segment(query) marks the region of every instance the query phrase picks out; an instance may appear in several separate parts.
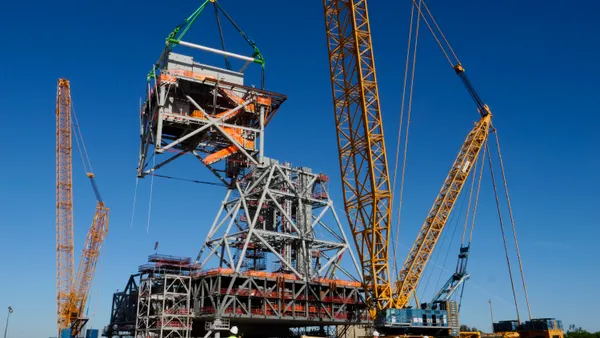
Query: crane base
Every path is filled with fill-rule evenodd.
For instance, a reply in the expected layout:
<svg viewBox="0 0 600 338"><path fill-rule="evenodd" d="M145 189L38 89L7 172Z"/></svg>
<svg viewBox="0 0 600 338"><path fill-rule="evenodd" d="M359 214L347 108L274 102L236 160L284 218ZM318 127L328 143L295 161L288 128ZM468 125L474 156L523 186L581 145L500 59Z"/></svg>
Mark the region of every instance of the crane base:
<svg viewBox="0 0 600 338"><path fill-rule="evenodd" d="M459 336L459 330L460 326L458 314L458 307L455 301L442 302L440 309L432 309L428 308L422 309L405 308L401 309L387 309L379 313L375 321L375 330L385 335L409 335L444 336L454 337Z"/></svg>

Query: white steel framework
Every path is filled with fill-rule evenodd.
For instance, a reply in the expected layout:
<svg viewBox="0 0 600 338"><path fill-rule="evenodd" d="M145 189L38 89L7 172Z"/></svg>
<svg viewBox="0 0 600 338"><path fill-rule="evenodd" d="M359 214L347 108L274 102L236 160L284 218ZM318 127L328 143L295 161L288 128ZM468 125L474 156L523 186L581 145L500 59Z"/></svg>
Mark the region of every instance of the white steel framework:
<svg viewBox="0 0 600 338"><path fill-rule="evenodd" d="M142 338L156 337L167 338L190 338L192 320L191 301L191 277L186 275L165 273L163 274L151 272L141 276L138 296L135 338Z"/></svg>
<svg viewBox="0 0 600 338"><path fill-rule="evenodd" d="M186 154L192 154L224 183L229 186L248 166L260 164L263 155L265 141L264 129L286 98L284 95L245 86L243 74L229 70L197 63L192 57L169 52L164 69L157 70L153 75L154 80L149 83L147 98L141 108L141 140L138 169L138 176L142 177L155 172L169 163Z"/></svg>
<svg viewBox="0 0 600 338"><path fill-rule="evenodd" d="M299 280L310 280L323 277L330 278L339 270L352 279L356 277L341 266L342 255L350 256L355 273L360 276L357 261L349 246L348 241L326 188L327 176L314 173L308 168L293 168L288 164L280 164L275 160L264 158L264 165L254 167L248 174L235 183L235 188L228 190L218 213L209 231L205 242L196 260L202 268L210 267L210 260L215 258L219 267L232 269L236 272L247 270L280 272L294 274ZM330 225L325 224L324 219L328 213L334 224Z"/></svg>

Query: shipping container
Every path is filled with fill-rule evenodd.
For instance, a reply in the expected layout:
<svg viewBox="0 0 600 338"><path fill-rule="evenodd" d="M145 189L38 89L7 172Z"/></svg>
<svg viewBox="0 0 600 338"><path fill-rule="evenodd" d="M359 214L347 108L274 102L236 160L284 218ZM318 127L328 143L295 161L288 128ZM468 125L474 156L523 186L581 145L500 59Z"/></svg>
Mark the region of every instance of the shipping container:
<svg viewBox="0 0 600 338"><path fill-rule="evenodd" d="M60 334L60 338L71 338L71 329L62 329Z"/></svg>
<svg viewBox="0 0 600 338"><path fill-rule="evenodd" d="M88 329L86 332L86 338L98 338L98 330L96 329Z"/></svg>

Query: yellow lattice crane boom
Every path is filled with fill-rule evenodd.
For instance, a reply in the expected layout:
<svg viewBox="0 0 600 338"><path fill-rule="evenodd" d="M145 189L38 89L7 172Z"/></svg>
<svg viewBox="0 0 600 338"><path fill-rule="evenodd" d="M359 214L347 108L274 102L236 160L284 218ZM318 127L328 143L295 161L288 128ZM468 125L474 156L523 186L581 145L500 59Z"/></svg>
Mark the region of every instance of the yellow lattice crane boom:
<svg viewBox="0 0 600 338"><path fill-rule="evenodd" d="M473 167L477 162L478 156L487 139L491 125L491 114L485 114L471 131L467 137L433 205L404 263L397 279L394 296L394 308L403 308L407 305L417 286L427 262L431 255L461 191Z"/></svg>
<svg viewBox="0 0 600 338"><path fill-rule="evenodd" d="M56 165L57 175L57 217L56 221L57 241L57 322L59 333L64 329L70 329L72 337L78 336L87 320L84 315L85 308L101 247L108 229L109 211L100 196L78 125L73 120L72 106L69 81L65 79L59 79L58 84L56 110L56 128L57 146L56 151L57 161ZM74 131L87 175L91 182L97 201L97 205L92 224L88 231L78 266L77 274L74 280L74 250L73 241L74 225L73 221L72 174L72 131Z"/></svg>
<svg viewBox="0 0 600 338"><path fill-rule="evenodd" d="M391 192L375 68L368 15L367 2L363 0L356 1L323 0L329 54L330 70L341 173L345 208L362 267L363 281L367 302L371 307L381 309L392 305L392 294L388 261L388 246L391 217Z"/></svg>

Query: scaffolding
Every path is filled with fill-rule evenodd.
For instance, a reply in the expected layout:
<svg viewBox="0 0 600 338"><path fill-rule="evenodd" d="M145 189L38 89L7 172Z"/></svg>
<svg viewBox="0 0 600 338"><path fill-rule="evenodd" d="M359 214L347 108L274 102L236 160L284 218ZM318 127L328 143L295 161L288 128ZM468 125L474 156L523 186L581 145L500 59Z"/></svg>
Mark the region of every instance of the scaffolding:
<svg viewBox="0 0 600 338"><path fill-rule="evenodd" d="M138 293L135 338L159 337L164 338L190 338L193 313L191 309L191 279L190 272L193 267L190 263L190 259L171 256L151 255L149 259L150 264L142 265L139 270L141 274Z"/></svg>

